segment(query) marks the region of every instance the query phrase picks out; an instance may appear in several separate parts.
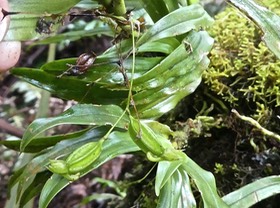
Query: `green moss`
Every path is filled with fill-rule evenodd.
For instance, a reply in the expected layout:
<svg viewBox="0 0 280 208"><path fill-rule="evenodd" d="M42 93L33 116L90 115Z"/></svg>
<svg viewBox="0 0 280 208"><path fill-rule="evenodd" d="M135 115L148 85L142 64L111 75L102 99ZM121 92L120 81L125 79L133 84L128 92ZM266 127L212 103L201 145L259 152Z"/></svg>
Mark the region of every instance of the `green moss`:
<svg viewBox="0 0 280 208"><path fill-rule="evenodd" d="M228 8L216 16L216 22L209 32L216 40L213 49L210 54L211 63L209 69L205 71L203 75L204 81L214 93L220 96L224 100L228 102L231 107L239 106L245 103L251 109L253 109L255 117L259 119L270 109L280 106L280 62L277 58L265 45L261 40L262 33L256 26L241 13L237 10L232 8ZM280 13L280 2L276 0L270 0L269 8L277 8L273 11Z"/></svg>

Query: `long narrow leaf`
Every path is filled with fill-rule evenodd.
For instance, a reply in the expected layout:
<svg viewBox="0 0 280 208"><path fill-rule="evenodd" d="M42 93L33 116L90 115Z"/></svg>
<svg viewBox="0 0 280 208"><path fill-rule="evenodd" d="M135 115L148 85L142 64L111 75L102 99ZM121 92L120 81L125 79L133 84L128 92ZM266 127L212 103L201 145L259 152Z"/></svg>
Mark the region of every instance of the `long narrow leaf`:
<svg viewBox="0 0 280 208"><path fill-rule="evenodd" d="M21 198L19 205L19 207L24 207L24 205L28 203L31 199L38 195L38 194L42 189L44 185L48 179L52 174L50 172L46 171L44 172L38 173L32 182L27 188Z"/></svg>
<svg viewBox="0 0 280 208"><path fill-rule="evenodd" d="M168 14L168 9L164 1L165 0L150 1L152 0L141 0L141 2L143 6L147 12L154 22L156 22L161 18L167 14ZM173 0L175 1L177 0Z"/></svg>
<svg viewBox="0 0 280 208"><path fill-rule="evenodd" d="M163 208L170 207L183 208L179 202L182 188L182 178L179 172L176 170L169 179L165 185L161 190L161 194L160 194L158 203L157 208Z"/></svg>
<svg viewBox="0 0 280 208"><path fill-rule="evenodd" d="M39 19L44 17L65 12L79 2L81 0L58 0L60 1L54 0L45 1L37 0L24 0L24 2L21 0L9 0L10 12L19 12L19 14L12 15L9 29L6 36L5 35L5 40L20 40L18 41L28 40L40 37L42 34L36 31L37 23ZM52 29L56 28L60 25L53 21Z"/></svg>
<svg viewBox="0 0 280 208"><path fill-rule="evenodd" d="M195 208L196 206L196 202L191 189L191 185L190 182L189 177L186 170L185 171L182 167L177 170L180 171L181 174L183 179L182 180L182 188L181 195L182 207L186 207Z"/></svg>
<svg viewBox="0 0 280 208"><path fill-rule="evenodd" d="M217 193L215 179L212 173L209 172L204 170L199 166L192 160L186 156L185 163L182 164L182 167L194 181L201 194L203 200L204 208L211 208L215 207L224 208L228 208L229 206L221 199Z"/></svg>
<svg viewBox="0 0 280 208"><path fill-rule="evenodd" d="M84 134L84 133L89 130L87 129L81 131L67 134L53 136L36 138L36 140L32 140L28 145L23 151L23 152L28 153L36 153L55 145L56 144L61 141L75 138ZM5 141L0 141L0 145L1 144L9 148L17 151L20 151L20 145L22 140L3 140Z"/></svg>
<svg viewBox="0 0 280 208"><path fill-rule="evenodd" d="M39 135L44 131L55 126L63 124L71 124L90 125L94 126L99 125L109 125L111 126L115 124L123 113L123 111L120 107L112 105L105 106L101 106L85 104L81 104L72 107L59 116L51 118L44 118L38 119L31 123L24 134L22 140L20 150L24 150L27 145ZM125 129L129 121L127 116L125 116L117 123L116 127Z"/></svg>
<svg viewBox="0 0 280 208"><path fill-rule="evenodd" d="M122 103L123 99L127 98L127 91L112 91L102 87L100 84L92 82L84 81L84 80L71 77L63 77L59 79L54 75L39 69L25 68L16 68L12 70L13 74L18 76L22 79L38 87L49 91L65 99L73 99L82 103L87 103L110 104L117 104ZM62 68L60 64L60 69L61 73L66 70L67 70L65 61L61 64L65 65Z"/></svg>
<svg viewBox="0 0 280 208"><path fill-rule="evenodd" d="M258 180L247 185L235 191L228 194L222 198L231 208L238 208L240 207L245 208L250 207L260 201L267 198L280 193L280 176L270 176Z"/></svg>
<svg viewBox="0 0 280 208"><path fill-rule="evenodd" d="M164 171L168 172L169 177L165 179L164 185L160 190L159 199L157 208L173 207L180 208L186 208L184 207L192 208L196 207L196 203L193 195L191 191L189 178L186 171L182 166L177 166L178 164L182 164L182 161L173 161L169 163L168 167L169 165L168 170L165 170L161 169L163 168L159 168L157 173L157 177L158 179L158 175L164 175L165 173ZM163 161L161 165L165 165L168 161ZM157 187L157 181L156 183L156 189ZM173 171L167 171L172 169L172 170ZM172 167L174 166L173 170Z"/></svg>
<svg viewBox="0 0 280 208"><path fill-rule="evenodd" d="M161 193L159 197L159 201L157 205L157 208L161 208L170 207L170 202L171 198L170 194L170 190L172 190L172 184L171 180L168 180L165 184L162 190L161 189Z"/></svg>
<svg viewBox="0 0 280 208"><path fill-rule="evenodd" d="M263 38L264 41L270 50L280 59L280 27L279 23L280 21L280 17L274 13L263 7L259 5L252 0L241 1L239 0L228 0L228 1L243 12L252 20L258 25L263 32L264 33Z"/></svg>
<svg viewBox="0 0 280 208"><path fill-rule="evenodd" d="M43 15L46 13L49 14L56 14L67 11L68 9L72 7L80 1L81 0L58 0L60 1L54 0L43 1L39 0L24 0L24 4L21 0L9 0L9 4L12 11L15 12L22 12L38 14Z"/></svg>
<svg viewBox="0 0 280 208"><path fill-rule="evenodd" d="M162 161L158 163L157 171L155 185L155 191L157 196L159 196L160 191L162 188L170 178L172 175L178 168L182 163L181 161L171 161L173 162L166 161Z"/></svg>
<svg viewBox="0 0 280 208"><path fill-rule="evenodd" d="M205 31L197 32L192 31L180 46L153 68L142 76L134 80L134 90L138 92L134 96L134 100L136 104L139 115L143 118L156 118L174 108L181 99L193 92L200 83L202 73L207 67L209 63L209 59L207 58L207 54L211 48L213 43L213 40Z"/></svg>
<svg viewBox="0 0 280 208"><path fill-rule="evenodd" d="M193 29L197 28L206 27L210 26L214 21L207 13L203 8L203 7L197 4L189 6L180 8L172 12L165 16L161 19L146 32L137 42L137 46L138 46L149 41L153 41L169 37L172 37L186 33Z"/></svg>
<svg viewBox="0 0 280 208"><path fill-rule="evenodd" d="M60 175L54 174L53 176L49 178L47 182L45 184L42 191L41 192L39 202L39 208L46 208L51 201L57 193L59 193L64 187L70 183L67 179Z"/></svg>

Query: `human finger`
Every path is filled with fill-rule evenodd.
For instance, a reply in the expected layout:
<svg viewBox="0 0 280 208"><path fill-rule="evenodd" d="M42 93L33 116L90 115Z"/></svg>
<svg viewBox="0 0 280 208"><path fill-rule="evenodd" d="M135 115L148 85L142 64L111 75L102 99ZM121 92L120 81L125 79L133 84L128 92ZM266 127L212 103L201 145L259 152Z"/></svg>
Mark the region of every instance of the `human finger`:
<svg viewBox="0 0 280 208"><path fill-rule="evenodd" d="M2 72L6 71L17 63L20 56L21 48L21 43L17 41L6 41L4 42L0 42L0 72ZM7 31L9 27L10 19L10 17L3 14L3 8L5 11L9 11L9 7L8 2L7 0L0 0L0 7L1 11L0 16L0 41L4 38Z"/></svg>

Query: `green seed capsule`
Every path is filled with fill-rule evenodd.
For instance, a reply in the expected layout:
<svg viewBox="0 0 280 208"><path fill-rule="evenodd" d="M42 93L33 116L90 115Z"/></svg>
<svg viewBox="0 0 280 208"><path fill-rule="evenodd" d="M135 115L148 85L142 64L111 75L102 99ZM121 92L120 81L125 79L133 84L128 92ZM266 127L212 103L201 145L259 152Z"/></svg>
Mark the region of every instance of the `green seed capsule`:
<svg viewBox="0 0 280 208"><path fill-rule="evenodd" d="M54 173L61 174L66 174L68 171L66 163L64 160L50 160L50 165L48 167L49 170Z"/></svg>
<svg viewBox="0 0 280 208"><path fill-rule="evenodd" d="M104 141L104 139L99 140L101 141L95 142L91 142L84 145L77 149L71 154L69 156L66 160L66 162L68 169L68 173L73 174L77 173L84 169L94 162L100 155L102 150L102 146Z"/></svg>
<svg viewBox="0 0 280 208"><path fill-rule="evenodd" d="M153 155L156 157L161 157L165 150L161 143L157 140L157 135L146 125L141 123L132 117L130 117L131 123L130 121L129 132L131 137L136 144L146 153L150 152L149 154Z"/></svg>

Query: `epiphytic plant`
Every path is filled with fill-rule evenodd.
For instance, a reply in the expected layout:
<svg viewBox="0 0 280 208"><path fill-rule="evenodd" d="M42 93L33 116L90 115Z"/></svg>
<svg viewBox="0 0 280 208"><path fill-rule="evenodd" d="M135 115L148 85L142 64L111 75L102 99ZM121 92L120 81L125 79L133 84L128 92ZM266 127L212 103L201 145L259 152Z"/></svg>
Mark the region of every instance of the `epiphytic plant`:
<svg viewBox="0 0 280 208"><path fill-rule="evenodd" d="M19 0L12 0L11 11L5 12L12 17L10 32L6 40L27 40L43 36L48 37L40 42L42 44L58 42L65 38L75 40L82 36L91 36L99 34L108 34L114 37L113 46L93 59L87 58L84 65L83 57L67 59L62 59L47 63L38 69L30 68L15 68L12 73L31 83L65 99L73 99L80 102L57 117L37 119L28 127L21 141L5 141L1 143L20 152L35 153L34 158L27 164L15 172L10 181L10 186L18 185L17 199L21 207L40 192L39 207L46 207L54 196L65 186L111 159L121 154L142 151L150 161L158 163L155 186L155 191L159 199L157 207L196 207L196 202L191 190L190 176L200 192L205 207L228 207L241 201L238 197L227 196L223 199L218 196L213 175L201 168L181 150L176 149L168 139L176 134L167 126L155 120L174 108L179 101L194 91L201 81L202 74L209 64L207 56L213 45L213 39L201 28L210 27L213 21L200 4L190 4L186 0L128 1L119 0L103 1L87 1L86 7L89 13L74 13L68 10L73 7L84 7L85 3L78 0L50 1L27 0L24 4L17 4ZM51 35L64 20L65 16L75 17L81 15L92 16L107 25L94 29ZM88 125L87 129L73 133L45 137L40 134L48 129L61 124L69 124ZM247 191L248 196L256 192L259 185ZM279 181L279 177L265 179L269 182ZM69 66L78 73L67 73Z"/></svg>

